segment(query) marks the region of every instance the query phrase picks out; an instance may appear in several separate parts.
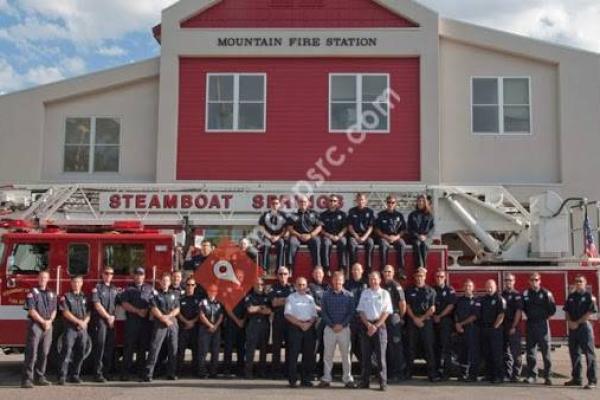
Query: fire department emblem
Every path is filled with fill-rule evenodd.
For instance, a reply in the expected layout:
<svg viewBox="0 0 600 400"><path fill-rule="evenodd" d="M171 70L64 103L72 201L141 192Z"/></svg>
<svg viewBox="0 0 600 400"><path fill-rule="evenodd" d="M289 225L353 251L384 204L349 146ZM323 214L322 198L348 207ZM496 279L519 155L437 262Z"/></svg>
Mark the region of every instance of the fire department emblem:
<svg viewBox="0 0 600 400"><path fill-rule="evenodd" d="M196 281L206 290L212 286L216 286L218 290L217 298L227 310L232 311L237 305L247 294L261 275L258 267L237 244L228 239L224 239L204 262L200 266L195 273Z"/></svg>

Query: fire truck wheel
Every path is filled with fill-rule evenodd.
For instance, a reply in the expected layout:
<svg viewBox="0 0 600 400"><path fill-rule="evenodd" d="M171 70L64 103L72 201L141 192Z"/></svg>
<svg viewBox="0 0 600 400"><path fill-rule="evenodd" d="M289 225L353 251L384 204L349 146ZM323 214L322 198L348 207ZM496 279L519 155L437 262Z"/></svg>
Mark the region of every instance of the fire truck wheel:
<svg viewBox="0 0 600 400"><path fill-rule="evenodd" d="M84 347L84 361L88 358L92 351L92 340L91 338L88 334L86 337L86 341ZM56 351L59 355L62 354L63 341L63 337L64 333L61 333L59 337L57 339L55 347Z"/></svg>

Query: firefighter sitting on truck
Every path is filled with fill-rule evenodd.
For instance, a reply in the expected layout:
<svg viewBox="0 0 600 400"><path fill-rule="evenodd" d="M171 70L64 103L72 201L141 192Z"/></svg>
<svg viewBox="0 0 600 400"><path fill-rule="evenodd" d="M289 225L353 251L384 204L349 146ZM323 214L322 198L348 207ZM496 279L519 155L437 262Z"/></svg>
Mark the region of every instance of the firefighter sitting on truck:
<svg viewBox="0 0 600 400"><path fill-rule="evenodd" d="M201 241L200 248L194 246L190 246L186 255L185 262L184 260L183 268L186 272L191 273L195 272L199 267L210 255L213 252L214 248L210 240L205 239Z"/></svg>
<svg viewBox="0 0 600 400"><path fill-rule="evenodd" d="M53 323L57 314L57 301L56 294L48 289L47 286L50 276L47 271L41 271L38 276L38 287L33 288L27 295L24 309L28 311L28 325L22 383L22 388L33 388L33 382L39 386L46 386L50 385L45 376L47 359L52 343Z"/></svg>
<svg viewBox="0 0 600 400"><path fill-rule="evenodd" d="M61 356L62 360L62 364L60 368L58 385L65 385L67 378L69 374L69 382L78 384L81 383L80 375L86 351L86 347L89 338L87 330L90 319L90 312L88 300L82 291L83 281L83 277L79 275L71 277L71 291L65 294L61 299L60 306L65 322L66 329L63 335L63 344Z"/></svg>

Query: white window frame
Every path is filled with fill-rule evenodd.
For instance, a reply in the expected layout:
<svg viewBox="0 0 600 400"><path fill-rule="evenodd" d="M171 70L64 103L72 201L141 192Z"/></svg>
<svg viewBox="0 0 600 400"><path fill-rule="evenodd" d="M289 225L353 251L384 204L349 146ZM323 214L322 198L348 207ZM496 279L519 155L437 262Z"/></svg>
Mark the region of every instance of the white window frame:
<svg viewBox="0 0 600 400"><path fill-rule="evenodd" d="M267 91L267 73L241 72L232 73L230 72L215 72L206 74L205 114L205 132L212 133L266 133L267 127L267 100L268 96ZM240 102L239 97L239 78L242 76L259 76L263 77L263 91L264 95L263 104L263 130L251 129L238 129L239 119L239 106ZM233 104L233 129L209 129L209 104L211 103L209 98L210 88L210 78L214 76L233 76L234 80L233 89L234 89ZM245 103L261 103L257 101L245 101ZM218 103L220 102L211 102L213 103Z"/></svg>
<svg viewBox="0 0 600 400"><path fill-rule="evenodd" d="M123 121L124 120L123 116L96 115L90 116L91 115L76 116L70 115L65 117L63 127L64 137L62 149L62 153L63 157L62 162L62 170L63 174L76 175L116 175L121 174L122 167L123 135L124 130ZM88 147L90 152L88 170L87 172L65 171L65 164L66 148L69 144L66 143L66 135L67 119L86 119L90 118L90 143ZM96 140L96 119L115 119L119 121L119 154L118 167L117 171L105 171L95 172L94 168ZM108 145L100 145L104 147ZM76 143L71 145L76 146Z"/></svg>
<svg viewBox="0 0 600 400"><path fill-rule="evenodd" d="M329 133L346 133L349 128L345 129L332 129L332 109L334 103L332 99L332 83L333 77L340 76L353 76L356 80L356 94L357 116L360 119L356 122L361 128L358 132L362 132L371 134L389 134L391 131L391 119L390 117L392 109L390 102L390 90L386 91L387 99L387 130L370 130L362 129L362 122L361 118L362 114L362 107L363 103L362 98L362 84L364 76L385 76L387 81L387 88L390 89L390 73L329 73L329 85L328 108L328 125ZM350 103L346 101L338 101L335 103Z"/></svg>
<svg viewBox="0 0 600 400"><path fill-rule="evenodd" d="M532 85L532 81L531 76L472 76L470 84L470 109L469 113L470 117L471 133L476 136L529 136L533 135L533 108ZM474 79L495 79L498 87L498 102L499 132L477 132L474 128L474 90ZM504 106L529 106L529 118L530 128L529 132L506 132L504 125ZM527 79L528 85L529 104L504 104L504 79Z"/></svg>

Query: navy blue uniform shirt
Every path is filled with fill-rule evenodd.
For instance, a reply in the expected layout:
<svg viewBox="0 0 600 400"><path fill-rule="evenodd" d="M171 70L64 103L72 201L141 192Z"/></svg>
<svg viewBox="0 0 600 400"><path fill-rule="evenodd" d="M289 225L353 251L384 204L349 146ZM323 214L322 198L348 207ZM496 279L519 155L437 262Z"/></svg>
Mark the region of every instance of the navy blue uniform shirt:
<svg viewBox="0 0 600 400"><path fill-rule="evenodd" d="M589 313L595 314L597 311L596 299L588 292L580 292L576 291L568 295L566 303L564 307L564 311L568 313L570 321L577 321L586 314Z"/></svg>
<svg viewBox="0 0 600 400"><path fill-rule="evenodd" d="M545 321L556 313L556 306L554 298L551 292L544 288L540 288L537 292L530 289L525 290L523 294L523 309L527 317L527 322L529 323Z"/></svg>
<svg viewBox="0 0 600 400"><path fill-rule="evenodd" d="M102 282L97 284L93 290L92 289L91 302L94 304L99 303L106 311L109 315L114 316L116 312L116 309L120 292L120 289L113 285L107 285ZM92 310L95 317L100 317L94 307Z"/></svg>
<svg viewBox="0 0 600 400"><path fill-rule="evenodd" d="M454 318L455 322L460 323L473 316L479 319L481 314L481 305L480 300L473 296L469 297L465 295L458 298L456 304L454 314Z"/></svg>
<svg viewBox="0 0 600 400"><path fill-rule="evenodd" d="M153 287L147 284L137 285L134 283L132 283L122 292L119 298L119 305L126 302L137 308L142 309L149 309L150 305L150 301L153 296ZM127 318L142 318L135 314L126 312Z"/></svg>
<svg viewBox="0 0 600 400"><path fill-rule="evenodd" d="M72 292L68 292L63 297L62 295L60 305L59 307L61 311L69 311L75 317L80 320L85 319L89 311L89 304L84 293L82 292L76 294ZM76 327L70 322L65 319L65 322L72 327Z"/></svg>
<svg viewBox="0 0 600 400"><path fill-rule="evenodd" d="M455 305L457 299L455 290L450 286L446 284L442 287L436 285L434 288L436 292L436 309L435 314L438 315L442 313L447 306L451 305Z"/></svg>
<svg viewBox="0 0 600 400"><path fill-rule="evenodd" d="M284 232L285 228L287 224L287 216L283 212L279 211L273 214L271 211L266 211L268 212L263 213L259 219L259 225L263 227L270 235L278 235Z"/></svg>
<svg viewBox="0 0 600 400"><path fill-rule="evenodd" d="M360 209L358 207L354 207L349 210L348 217L348 225L353 227L357 234L362 235L366 233L370 227L373 227L375 222L375 214L373 210L367 207Z"/></svg>
<svg viewBox="0 0 600 400"><path fill-rule="evenodd" d="M348 226L348 219L346 213L340 209L334 211L326 210L320 214L320 219L323 225L323 230L328 233L334 235L338 235L342 230Z"/></svg>
<svg viewBox="0 0 600 400"><path fill-rule="evenodd" d="M48 320L52 317L52 315L57 309L57 297L55 293L49 290L42 290L38 288L34 288L27 294L24 309L27 310L36 310L43 319Z"/></svg>
<svg viewBox="0 0 600 400"><path fill-rule="evenodd" d="M195 320L198 318L200 310L200 300L197 296L193 295L189 296L185 295L187 296L180 298L180 312L183 317L188 320Z"/></svg>
<svg viewBox="0 0 600 400"><path fill-rule="evenodd" d="M506 302L499 292L495 294L491 295L487 294L480 299L481 307L481 317L479 320L481 327L486 328L491 328L493 327L498 316L506 312Z"/></svg>
<svg viewBox="0 0 600 400"><path fill-rule="evenodd" d="M426 286L419 288L415 286L409 288L406 292L406 300L412 311L415 316L421 316L425 314L431 307L435 305L436 301L436 293L434 289L426 285Z"/></svg>
<svg viewBox="0 0 600 400"><path fill-rule="evenodd" d="M514 322L516 314L518 310L523 310L523 299L521 294L515 290L511 291L505 289L502 293L503 298L506 300L507 306L505 316L505 320L504 324L508 327L512 327L512 323Z"/></svg>
<svg viewBox="0 0 600 400"><path fill-rule="evenodd" d="M301 234L306 234L310 233L322 224L317 213L314 210L311 209L303 211L298 210L297 212L291 213L288 217L288 225L292 227L295 231Z"/></svg>
<svg viewBox="0 0 600 400"><path fill-rule="evenodd" d="M428 214L423 212L419 210L415 210L409 214L407 225L408 232L411 236L424 235L428 236L432 231L434 227L434 218L432 214Z"/></svg>
<svg viewBox="0 0 600 400"><path fill-rule="evenodd" d="M264 293L257 293L253 290L244 300L244 305L246 309L251 306L265 306L271 308L271 300L269 296ZM261 314L255 314L247 313L249 320L256 320L260 322L268 322L269 316Z"/></svg>
<svg viewBox="0 0 600 400"><path fill-rule="evenodd" d="M407 230L405 219L402 213L396 210L389 212L388 210L384 210L378 213L375 225L382 233L388 235L396 235L403 231Z"/></svg>

